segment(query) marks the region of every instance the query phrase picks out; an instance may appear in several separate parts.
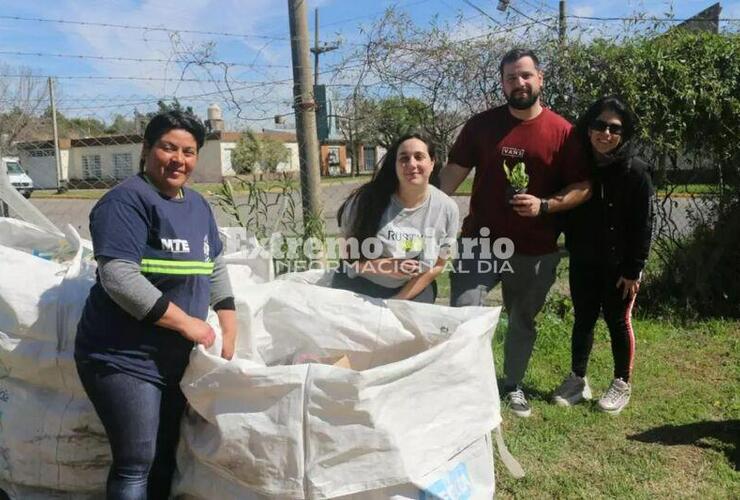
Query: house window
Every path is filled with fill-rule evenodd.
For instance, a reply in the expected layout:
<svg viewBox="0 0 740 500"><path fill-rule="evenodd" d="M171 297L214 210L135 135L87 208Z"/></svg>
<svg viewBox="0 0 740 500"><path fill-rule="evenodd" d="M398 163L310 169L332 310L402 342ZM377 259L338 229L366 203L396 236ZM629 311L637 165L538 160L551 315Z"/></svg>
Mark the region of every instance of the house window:
<svg viewBox="0 0 740 500"><path fill-rule="evenodd" d="M83 177L86 179L98 179L102 177L101 159L100 155L83 155L82 157Z"/></svg>
<svg viewBox="0 0 740 500"><path fill-rule="evenodd" d="M376 149L375 147L369 147L365 146L364 149L364 163L363 167L365 171L373 172L375 169L377 160Z"/></svg>
<svg viewBox="0 0 740 500"><path fill-rule="evenodd" d="M227 171L233 169L232 162L232 155L235 148L225 148L223 151L223 162L222 173Z"/></svg>
<svg viewBox="0 0 740 500"><path fill-rule="evenodd" d="M113 165L114 177L117 179L122 179L128 177L133 174L132 153L116 153L112 155L113 161Z"/></svg>
<svg viewBox="0 0 740 500"><path fill-rule="evenodd" d="M31 157L51 157L55 154L53 149L33 149L35 150L31 150L27 151L27 154Z"/></svg>
<svg viewBox="0 0 740 500"><path fill-rule="evenodd" d="M335 176L340 174L340 148L337 146L329 146L327 155L328 171L330 176Z"/></svg>

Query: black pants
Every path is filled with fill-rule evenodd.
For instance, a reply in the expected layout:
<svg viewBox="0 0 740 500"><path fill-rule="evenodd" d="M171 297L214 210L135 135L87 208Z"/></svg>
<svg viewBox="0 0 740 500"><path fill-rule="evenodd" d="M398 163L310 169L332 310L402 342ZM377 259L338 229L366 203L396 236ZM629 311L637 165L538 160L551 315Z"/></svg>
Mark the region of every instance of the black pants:
<svg viewBox="0 0 740 500"><path fill-rule="evenodd" d="M614 366L614 378L620 378L628 382L632 371L635 346L634 334L631 323L631 312L635 297L623 299L623 287L617 288L616 284L620 276L617 271L603 264L580 259L571 255L569 275L570 288L575 312L575 320L572 333L572 370L577 376L585 377L588 363L593 344L594 327L600 313L602 312L610 334Z"/></svg>
<svg viewBox="0 0 740 500"><path fill-rule="evenodd" d="M375 298L384 299L388 299L392 297L400 291L402 287L396 288L389 288L377 284L360 276L351 278L341 271L336 271L333 277L331 287L351 291L360 294ZM437 292L437 285L435 280L411 300L415 302L430 303L435 303Z"/></svg>

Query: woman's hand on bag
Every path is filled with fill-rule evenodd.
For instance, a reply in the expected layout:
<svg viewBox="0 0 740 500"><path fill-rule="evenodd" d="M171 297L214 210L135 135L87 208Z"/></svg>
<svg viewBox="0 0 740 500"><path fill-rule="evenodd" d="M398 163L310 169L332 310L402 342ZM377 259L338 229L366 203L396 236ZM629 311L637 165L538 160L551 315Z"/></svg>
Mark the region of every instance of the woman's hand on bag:
<svg viewBox="0 0 740 500"><path fill-rule="evenodd" d="M197 318L191 317L191 319L185 327L181 331L182 335L189 340L202 345L208 348L212 346L215 340L215 333L212 327L204 321Z"/></svg>
<svg viewBox="0 0 740 500"><path fill-rule="evenodd" d="M235 310L225 309L221 309L216 311L221 329L223 342L221 356L223 359L230 360L234 357L237 334L237 316Z"/></svg>
<svg viewBox="0 0 740 500"><path fill-rule="evenodd" d="M164 314L154 324L177 332L190 341L209 347L215 342L215 333L209 324L202 320L189 315L175 304L170 301Z"/></svg>

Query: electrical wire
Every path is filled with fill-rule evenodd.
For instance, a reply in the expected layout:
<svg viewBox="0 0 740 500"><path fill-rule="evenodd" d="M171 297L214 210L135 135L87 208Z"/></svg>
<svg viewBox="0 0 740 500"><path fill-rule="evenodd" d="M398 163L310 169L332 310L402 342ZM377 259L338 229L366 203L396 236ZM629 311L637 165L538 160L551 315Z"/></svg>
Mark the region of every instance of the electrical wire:
<svg viewBox="0 0 740 500"><path fill-rule="evenodd" d="M146 58L117 57L115 56L103 56L55 53L35 52L9 51L0 51L0 55L40 57L49 57L66 58L99 60L108 61L135 62L185 63L193 63L198 61L183 59L168 59ZM256 64L232 62L218 61L217 64L224 64L230 66L234 66L256 68L292 68L288 65Z"/></svg>
<svg viewBox="0 0 740 500"><path fill-rule="evenodd" d="M685 22L689 21L706 22L712 22L712 19L696 18L697 17L687 18L668 18L646 17L603 17L589 16L567 15L564 17L574 19L598 21L619 21L652 22ZM721 22L736 22L740 21L740 18L726 18L718 20Z"/></svg>
<svg viewBox="0 0 740 500"><path fill-rule="evenodd" d="M517 9L511 5L509 5L509 8L516 13L521 16L535 23L537 23L547 27L547 28L552 29L554 26L546 23L539 19L536 19L528 15ZM547 19L552 19L552 17L551 17Z"/></svg>
<svg viewBox="0 0 740 500"><path fill-rule="evenodd" d="M0 19L16 21L51 23L111 28L150 31L159 31L171 33L182 33L203 35L244 38L252 38L276 41L288 41L289 37L279 37L267 35L261 35L211 31L180 29L172 29L155 26L132 25L70 20L41 18L1 15Z"/></svg>
<svg viewBox="0 0 740 500"><path fill-rule="evenodd" d="M494 18L489 14L485 11L476 5L471 2L473 1L467 0L463 0L463 2L471 7L487 18L492 21L496 24L500 26L504 25L498 20Z"/></svg>
<svg viewBox="0 0 740 500"><path fill-rule="evenodd" d="M543 0L538 4L536 4L533 2L529 0L522 0L523 2L533 8L538 10L541 9L547 9L556 13L559 13L559 9L557 9L549 5Z"/></svg>

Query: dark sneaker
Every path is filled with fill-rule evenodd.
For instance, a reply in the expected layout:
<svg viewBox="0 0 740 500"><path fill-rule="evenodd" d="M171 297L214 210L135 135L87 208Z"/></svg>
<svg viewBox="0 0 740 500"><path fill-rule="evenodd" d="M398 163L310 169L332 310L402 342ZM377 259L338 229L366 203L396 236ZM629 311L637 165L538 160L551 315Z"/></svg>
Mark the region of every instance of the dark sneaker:
<svg viewBox="0 0 740 500"><path fill-rule="evenodd" d="M520 417L529 417L531 414L531 410L524 393L522 389L518 388L515 390L507 393L505 397L505 401L514 414Z"/></svg>
<svg viewBox="0 0 740 500"><path fill-rule="evenodd" d="M573 405L592 398L592 393L586 377L583 378L571 373L561 384L556 390L553 395L553 401L556 405L565 407Z"/></svg>
<svg viewBox="0 0 740 500"><path fill-rule="evenodd" d="M614 415L619 414L628 403L631 395L631 385L619 378L613 380L611 385L598 402L598 406L600 410Z"/></svg>

